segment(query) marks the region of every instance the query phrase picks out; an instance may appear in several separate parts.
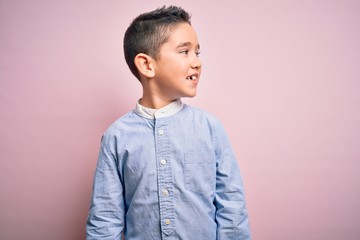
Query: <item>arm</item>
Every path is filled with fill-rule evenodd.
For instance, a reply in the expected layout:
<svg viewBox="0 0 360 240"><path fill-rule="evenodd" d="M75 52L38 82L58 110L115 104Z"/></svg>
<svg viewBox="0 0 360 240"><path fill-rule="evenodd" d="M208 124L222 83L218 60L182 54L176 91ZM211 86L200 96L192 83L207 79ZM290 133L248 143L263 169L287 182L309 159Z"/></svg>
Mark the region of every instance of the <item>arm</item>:
<svg viewBox="0 0 360 240"><path fill-rule="evenodd" d="M123 192L123 185L122 185L116 164L116 156L110 152L109 148L105 141L105 137L103 137L94 178L93 190L86 228L86 240L105 239L121 239L121 235L124 225L124 218L125 212Z"/></svg>
<svg viewBox="0 0 360 240"><path fill-rule="evenodd" d="M244 189L238 165L223 127L221 125L217 128L216 146L216 159L217 163L216 180L216 190L215 201L216 211L217 233L217 240L247 240L251 239L249 226L248 215L245 203Z"/></svg>

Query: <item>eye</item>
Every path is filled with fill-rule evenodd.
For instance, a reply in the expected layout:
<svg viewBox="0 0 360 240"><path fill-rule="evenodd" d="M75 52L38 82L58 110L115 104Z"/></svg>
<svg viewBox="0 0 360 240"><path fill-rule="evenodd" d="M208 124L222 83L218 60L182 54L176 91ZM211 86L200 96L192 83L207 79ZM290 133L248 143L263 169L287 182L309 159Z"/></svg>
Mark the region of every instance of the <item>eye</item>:
<svg viewBox="0 0 360 240"><path fill-rule="evenodd" d="M179 53L187 55L189 52L189 50L183 50L179 52Z"/></svg>
<svg viewBox="0 0 360 240"><path fill-rule="evenodd" d="M201 52L199 51L197 51L196 54L197 58L199 56Z"/></svg>

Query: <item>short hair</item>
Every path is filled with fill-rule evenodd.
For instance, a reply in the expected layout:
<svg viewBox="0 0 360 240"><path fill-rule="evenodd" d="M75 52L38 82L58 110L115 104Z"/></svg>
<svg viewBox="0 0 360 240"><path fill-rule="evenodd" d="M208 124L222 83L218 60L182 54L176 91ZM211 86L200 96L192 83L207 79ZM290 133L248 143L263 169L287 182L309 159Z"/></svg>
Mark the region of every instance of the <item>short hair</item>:
<svg viewBox="0 0 360 240"><path fill-rule="evenodd" d="M124 36L123 45L125 59L131 71L135 76L136 78L140 80L140 76L134 61L136 55L140 53L146 54L156 59L160 51L161 46L166 43L169 37L169 32L180 23L187 23L191 25L191 20L190 22L191 15L180 7L172 6L166 7L164 6L153 11L144 13L135 18L127 29Z"/></svg>

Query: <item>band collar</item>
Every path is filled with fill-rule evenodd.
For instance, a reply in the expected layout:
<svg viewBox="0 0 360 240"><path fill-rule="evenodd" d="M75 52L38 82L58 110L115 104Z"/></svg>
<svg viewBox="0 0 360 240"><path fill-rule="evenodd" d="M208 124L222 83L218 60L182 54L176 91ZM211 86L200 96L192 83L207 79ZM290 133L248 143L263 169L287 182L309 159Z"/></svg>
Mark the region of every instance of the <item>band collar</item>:
<svg viewBox="0 0 360 240"><path fill-rule="evenodd" d="M180 99L176 100L165 106L163 108L157 109L148 108L141 105L140 102L140 98L136 104L135 112L142 117L149 119L155 119L159 118L168 117L175 114L180 111L183 107L183 104Z"/></svg>

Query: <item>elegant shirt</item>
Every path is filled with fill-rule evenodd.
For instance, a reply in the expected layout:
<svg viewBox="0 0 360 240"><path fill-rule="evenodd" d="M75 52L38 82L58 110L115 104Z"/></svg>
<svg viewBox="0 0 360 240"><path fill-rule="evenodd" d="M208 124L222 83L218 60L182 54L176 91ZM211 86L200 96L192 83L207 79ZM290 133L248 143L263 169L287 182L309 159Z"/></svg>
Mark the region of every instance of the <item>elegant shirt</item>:
<svg viewBox="0 0 360 240"><path fill-rule="evenodd" d="M219 239L244 240L250 239L250 232L243 185L238 165L223 127L217 118L206 112L182 103L179 99L159 110L144 108L138 103L135 109L118 119L107 129L102 138L100 151L94 178L93 190L86 228L87 239L120 239L123 233L126 240L168 239L199 240L215 240Z"/></svg>

